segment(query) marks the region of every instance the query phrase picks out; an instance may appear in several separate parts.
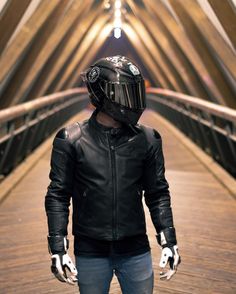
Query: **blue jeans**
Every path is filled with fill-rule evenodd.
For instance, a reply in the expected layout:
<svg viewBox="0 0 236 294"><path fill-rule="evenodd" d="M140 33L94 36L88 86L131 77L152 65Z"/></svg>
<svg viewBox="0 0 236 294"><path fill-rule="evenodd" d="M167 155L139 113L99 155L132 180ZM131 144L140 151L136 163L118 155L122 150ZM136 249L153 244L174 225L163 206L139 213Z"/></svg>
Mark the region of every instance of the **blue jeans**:
<svg viewBox="0 0 236 294"><path fill-rule="evenodd" d="M78 281L79 289L81 294L108 294L109 292L110 285L114 272L117 277L123 294L153 294L153 274L152 261L150 252L146 252L146 253L134 256L126 257L94 257L76 256L76 265L78 272Z"/></svg>

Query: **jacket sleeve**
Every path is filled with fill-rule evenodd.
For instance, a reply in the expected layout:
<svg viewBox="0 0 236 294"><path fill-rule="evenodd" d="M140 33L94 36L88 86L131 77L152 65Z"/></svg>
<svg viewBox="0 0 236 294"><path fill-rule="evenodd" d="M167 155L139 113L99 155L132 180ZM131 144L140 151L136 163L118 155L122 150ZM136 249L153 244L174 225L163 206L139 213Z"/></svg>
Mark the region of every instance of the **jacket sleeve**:
<svg viewBox="0 0 236 294"><path fill-rule="evenodd" d="M49 236L67 236L67 229L69 212L70 200L73 191L74 171L74 162L73 157L75 152L72 144L67 136L67 132L66 129L62 129L56 136L53 142L53 145L51 159L51 168L50 172L49 177L51 181L48 187L47 193L45 199L45 206L48 222L48 230Z"/></svg>
<svg viewBox="0 0 236 294"><path fill-rule="evenodd" d="M162 146L162 139L160 135L156 130L149 128L146 129L147 146L147 150L145 162L144 167L143 180L144 194L146 205L148 206L153 224L154 224L157 234L166 229L172 228L174 227L173 220L170 197L169 188L168 182L165 177L165 166L163 153Z"/></svg>

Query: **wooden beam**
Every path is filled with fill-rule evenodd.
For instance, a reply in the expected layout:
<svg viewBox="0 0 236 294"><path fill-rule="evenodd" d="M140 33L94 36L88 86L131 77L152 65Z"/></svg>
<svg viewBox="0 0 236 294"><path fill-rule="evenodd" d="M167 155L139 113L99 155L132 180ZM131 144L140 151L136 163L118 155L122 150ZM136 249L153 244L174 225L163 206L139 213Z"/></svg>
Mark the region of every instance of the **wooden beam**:
<svg viewBox="0 0 236 294"><path fill-rule="evenodd" d="M72 28L69 38L63 40L64 46L57 47L56 51L50 59L46 64L39 77L28 95L28 99L32 99L34 98L43 96L47 91L47 90L53 82L61 70L66 68L70 62L70 60L78 47L81 41L84 37L91 25L101 12L101 7L97 7L96 9L91 11L88 16L86 12L91 8L88 4L86 11L84 11L83 15L79 18L75 28Z"/></svg>
<svg viewBox="0 0 236 294"><path fill-rule="evenodd" d="M233 46L236 48L236 33L235 35L236 29L236 23L235 18L236 18L235 14L236 14L234 5L231 0L226 0L222 1L216 0L208 0L218 19L223 27Z"/></svg>
<svg viewBox="0 0 236 294"><path fill-rule="evenodd" d="M91 45L91 49L90 49L82 60L82 61L76 68L70 78L66 81L62 87L62 88L67 89L71 88L75 86L78 80L79 74L89 66L91 62L94 58L96 56L97 52L102 46L109 35L113 27L111 23L107 23L100 32L97 38L98 39L95 39Z"/></svg>
<svg viewBox="0 0 236 294"><path fill-rule="evenodd" d="M135 15L140 19L147 28L150 34L155 41L157 45L161 48L161 51L164 56L164 62L169 63L173 72L176 76L176 79L181 81L188 90L189 93L194 96L199 96L203 98L208 99L207 93L201 84L191 65L189 63L185 56L181 51L177 43L167 34L162 30L162 24L157 17L154 20L153 14L148 14L146 9L144 9L131 0L127 1L133 11Z"/></svg>
<svg viewBox="0 0 236 294"><path fill-rule="evenodd" d="M182 53L188 61L192 66L198 77L208 94L212 101L218 103L225 105L226 104L223 98L223 96L220 90L220 85L217 84L213 78L207 66L202 59L202 57L194 47L181 25L176 21L172 15L167 9L165 5L160 0L156 0L155 4L152 0L144 0L146 7L150 14L154 14L156 18L158 18L162 24L162 29L166 31L163 32L170 37L178 46Z"/></svg>
<svg viewBox="0 0 236 294"><path fill-rule="evenodd" d="M53 1L41 1L39 5L35 11L29 19L23 26L9 46L4 50L2 57L0 61L0 69L1 67L0 76L0 82L3 88L5 82L9 79L13 72L18 66L22 57L38 32L45 22L50 16L61 0L55 0Z"/></svg>
<svg viewBox="0 0 236 294"><path fill-rule="evenodd" d="M61 0L49 18L45 22L41 29L40 28L40 33L36 35L26 55L22 61L20 66L12 77L7 86L3 94L4 101L0 102L2 107L6 107L9 105L15 104L19 101L24 101L23 96L21 100L15 100L18 92L25 80L27 76L34 66L35 62L40 54L42 49L44 45L48 40L54 32L56 28L60 22L65 12L68 7L68 0ZM26 91L28 92L30 88L30 84ZM36 74L39 75L39 73ZM25 98L25 92L24 95Z"/></svg>
<svg viewBox="0 0 236 294"><path fill-rule="evenodd" d="M22 83L15 93L14 98L12 104L14 104L23 101L24 95L31 86L31 85L37 77L38 73L42 70L43 66L48 60L62 40L64 36L68 33L69 29L73 26L80 14L86 6L88 2L74 1L67 10L62 20L56 27L52 35L42 47L37 57L34 61L33 65L29 69L27 75Z"/></svg>
<svg viewBox="0 0 236 294"><path fill-rule="evenodd" d="M148 32L141 22L135 17L131 14L127 15L127 19L129 22L130 26L132 26L136 32L136 33L139 37L139 38L143 40L143 43L152 58L153 62L154 63L158 64L163 76L170 84L172 89L179 92L183 92L187 89L183 86L182 88L177 78L173 73L166 62L165 63L165 58L162 53L153 41Z"/></svg>
<svg viewBox="0 0 236 294"><path fill-rule="evenodd" d="M199 5L194 1L190 1L186 8L186 2L182 0L169 0L175 12L178 16L187 34L193 45L201 57L202 60L209 71L216 84L219 85L219 90L226 105L232 107L236 107L235 92L227 77L227 74L223 71L225 66L232 77L235 85L236 75L236 63L231 61L235 59L235 56L216 29L209 20ZM222 62L224 65L222 68Z"/></svg>
<svg viewBox="0 0 236 294"><path fill-rule="evenodd" d="M74 74L74 78L72 78L71 83L70 83L65 86L70 87L72 87L78 79L78 73L79 73L87 67L90 62L91 64L91 60L95 55L99 48L96 45L97 40L91 47L92 48L95 46L98 49L96 50L95 50L92 49L92 52L95 52L91 54L91 57L87 55L90 55L89 52L85 57L85 61L84 63L84 58L81 64L80 63L77 69L76 67L76 69L73 74ZM155 82L159 85L160 85L159 80L158 82L157 78L154 78ZM130 28L132 29L131 26ZM145 48L144 49L145 51Z"/></svg>
<svg viewBox="0 0 236 294"><path fill-rule="evenodd" d="M67 80L70 75L71 75L78 64L84 57L90 49L90 47L92 43L97 37L97 35L99 32L103 27L110 17L110 15L106 14L101 14L99 18L95 21L88 32L74 55L74 56L67 68L65 70L62 77L61 76L53 90L56 92L60 91L62 89L63 85Z"/></svg>
<svg viewBox="0 0 236 294"><path fill-rule="evenodd" d="M0 37L1 35L0 42L0 55L7 44L18 24L20 20L24 14L31 0L20 0L22 1L16 0L8 0L6 4L6 6L1 14L2 14L0 20Z"/></svg>
<svg viewBox="0 0 236 294"><path fill-rule="evenodd" d="M175 1L171 0L171 3L175 2L175 8L179 4L181 4L181 11L182 9L187 12L193 22L200 32L209 48L209 52L211 50L213 56L217 55L216 59L220 58L224 65L232 76L236 82L236 62L231 62L236 58L235 53L224 39L205 13L197 1L192 1L190 9L186 9L185 0L179 0ZM232 20L233 24L232 26L236 29L236 16L234 13L234 17ZM226 3L228 1L220 1ZM221 5L221 9L225 8Z"/></svg>
<svg viewBox="0 0 236 294"><path fill-rule="evenodd" d="M153 62L152 58L147 50L144 46L136 32L128 23L124 23L123 25L123 29L127 37L136 50L147 66L148 70L152 73L153 80L156 82L155 87L169 88L169 85L165 79L164 79L160 70Z"/></svg>

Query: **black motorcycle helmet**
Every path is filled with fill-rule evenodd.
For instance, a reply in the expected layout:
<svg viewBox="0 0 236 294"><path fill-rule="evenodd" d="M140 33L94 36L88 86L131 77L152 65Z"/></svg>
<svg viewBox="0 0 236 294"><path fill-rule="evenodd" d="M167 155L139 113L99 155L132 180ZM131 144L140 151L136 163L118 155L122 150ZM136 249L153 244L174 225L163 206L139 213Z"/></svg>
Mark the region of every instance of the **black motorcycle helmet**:
<svg viewBox="0 0 236 294"><path fill-rule="evenodd" d="M144 80L137 66L126 57L117 55L119 56L106 57L99 60L88 69L81 74L83 80L86 84L92 104L100 110L106 113L118 121L128 124L136 125L139 119L146 106L146 97Z"/></svg>

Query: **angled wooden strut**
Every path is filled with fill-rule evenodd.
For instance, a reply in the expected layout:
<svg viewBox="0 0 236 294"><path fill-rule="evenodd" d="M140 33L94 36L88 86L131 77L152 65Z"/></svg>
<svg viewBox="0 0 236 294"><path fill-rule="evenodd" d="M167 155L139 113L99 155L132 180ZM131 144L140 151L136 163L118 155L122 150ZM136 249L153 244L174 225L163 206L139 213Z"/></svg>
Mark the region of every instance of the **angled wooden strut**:
<svg viewBox="0 0 236 294"><path fill-rule="evenodd" d="M162 29L162 24L158 18L154 18L153 14L147 12L147 10L137 5L134 1L128 0L127 2L135 14L143 23L147 28L149 32L155 41L161 49L164 56L164 62L170 65L171 69L175 75L177 80L181 80L181 81L187 89L187 92L194 96L199 96L208 99L208 96L201 84L193 69L186 58L182 53L175 41L167 34Z"/></svg>
<svg viewBox="0 0 236 294"><path fill-rule="evenodd" d="M178 79L171 70L168 63L165 62L165 58L162 53L156 45L148 32L142 23L136 18L131 14L130 13L127 17L129 23L133 28L139 36L139 38L144 40L144 45L147 49L149 53L152 58L154 63L157 63L162 72L163 77L165 77L168 81L172 87L172 89L179 92L183 92L187 90L186 89L183 84Z"/></svg>
<svg viewBox="0 0 236 294"><path fill-rule="evenodd" d="M40 31L35 37L31 45L30 46L30 50L27 50L27 53L22 60L21 64L12 77L7 86L7 87L3 93L4 100L7 101L4 103L14 103L14 98L15 98L20 88L26 79L28 74L34 65L38 57L41 53L41 51L44 45L53 34L55 29L60 22L65 12L68 7L68 0L61 0L49 18L45 22ZM21 96L21 102L25 100L26 93L28 92L31 87L31 84L22 98ZM37 78L38 80L39 73L37 73ZM18 101L15 101L16 104ZM4 105L5 107L8 105Z"/></svg>
<svg viewBox="0 0 236 294"><path fill-rule="evenodd" d="M91 25L101 12L100 6L99 8L91 10L88 16L87 12L91 8L88 4L86 11L83 12L75 26L71 28L71 31L67 38L63 40L63 46L58 46L55 52L51 57L44 67L39 77L28 95L28 100L38 97L40 97L47 93L51 93L48 90L57 77L60 73L60 71L64 71L69 64L71 59L75 53L81 41L84 37L89 29Z"/></svg>
<svg viewBox="0 0 236 294"><path fill-rule="evenodd" d="M63 87L63 86L71 75L78 64L84 57L87 53L93 40L97 38L97 35L103 27L110 17L110 15L106 14L101 14L98 18L93 24L82 41L79 47L74 55L72 59L63 73L59 78L53 90L55 92L59 91L64 88Z"/></svg>
<svg viewBox="0 0 236 294"><path fill-rule="evenodd" d="M3 8L2 16L1 14L0 21L0 37L1 35L0 42L0 55L7 44L18 24L20 20L24 14L27 8L31 1L32 0L20 0L22 1L15 0L11 0L6 2L8 3L4 4L7 6Z"/></svg>
<svg viewBox="0 0 236 294"><path fill-rule="evenodd" d="M160 70L157 65L153 62L152 58L147 50L139 36L138 36L136 32L128 23L124 23L123 25L123 29L127 37L136 50L139 55L144 61L147 67L147 68L151 73L152 78L155 82L156 84L155 85L156 87L169 88L170 86L166 80L163 76Z"/></svg>
<svg viewBox="0 0 236 294"><path fill-rule="evenodd" d="M169 38L174 42L175 42L179 49L186 58L191 65L193 70L197 75L199 81L207 92L213 102L217 102L221 104L225 105L225 102L219 88L220 88L211 75L211 73L208 68L204 63L201 56L194 47L190 40L183 29L181 25L177 22L173 16L162 2L163 1L156 0L155 3L151 0L144 0L148 12L158 18L162 25L162 29Z"/></svg>
<svg viewBox="0 0 236 294"><path fill-rule="evenodd" d="M232 62L235 58L235 56L230 48L210 21L197 2L191 0L186 8L185 1L179 0L170 0L171 5L178 16L187 34L193 45L201 57L202 60L209 71L212 78L219 87L218 88L226 105L230 107L235 107L236 103L235 101L236 87L236 62ZM231 75L231 79L228 79L228 75Z"/></svg>
<svg viewBox="0 0 236 294"><path fill-rule="evenodd" d="M0 69L1 67L0 76L0 83L4 86L4 81L8 80L11 76L13 71L20 65L20 61L31 43L38 32L45 22L50 16L61 0L55 0L53 1L41 1L39 5L35 11L21 29L15 37L11 43L4 51L2 57L0 61Z"/></svg>
<svg viewBox="0 0 236 294"><path fill-rule="evenodd" d="M91 61L88 56L90 56L90 51L92 51L91 56L92 59L93 55L94 57L96 52L93 49L94 45L97 50L99 49L99 46L96 45L97 41L98 43L98 37L97 40L92 44L91 48L81 61L82 61L82 62L78 67L74 73L74 77L69 84L71 87L76 81L77 79L78 81L78 72L79 74L82 70L86 69L85 68ZM159 81L158 84L160 84Z"/></svg>
<svg viewBox="0 0 236 294"><path fill-rule="evenodd" d="M15 94L13 99L12 104L22 101L26 92L31 85L37 77L38 73L42 70L43 66L47 61L53 53L64 37L68 32L71 26L73 25L81 11L86 6L86 2L77 1L73 1L71 5L67 10L63 18L54 31L52 35L42 47L38 55L33 64L28 71L27 75Z"/></svg>
<svg viewBox="0 0 236 294"><path fill-rule="evenodd" d="M218 0L208 0L215 13L224 29L231 42L234 47L235 50L236 48L236 33L235 35L236 29L236 7L234 7L234 5L231 0L220 1Z"/></svg>
<svg viewBox="0 0 236 294"><path fill-rule="evenodd" d="M177 6L176 2L182 6L178 5L180 9L179 11L183 10L187 11L192 20L197 27L203 37L205 41L212 51L213 56L217 55L217 57L221 59L228 71L232 76L235 81L236 79L236 62L232 62L236 58L235 54L225 41L221 35L209 19L197 1L192 1L190 9L186 9L185 1L181 0L175 0L175 7ZM236 14L233 21L234 25L236 22ZM174 1L171 0L172 4Z"/></svg>
<svg viewBox="0 0 236 294"><path fill-rule="evenodd" d="M137 7L140 5L135 5L134 1L128 1L128 2L136 17L136 19L129 14L130 24L134 27L136 32L141 35L139 36L145 40L144 44L149 48L150 53L153 57L154 61L158 63L163 72L164 76L169 80L173 87L176 91L183 92L188 91L182 80L178 74L173 68L168 59L165 53L159 43L159 40L157 41L150 32L150 27L146 24L149 23L150 18L148 15L148 19L149 20L145 19L145 15L141 14L140 8ZM145 12L142 8L142 13L146 13ZM139 24L142 23L142 25Z"/></svg>
<svg viewBox="0 0 236 294"><path fill-rule="evenodd" d="M79 76L80 73L87 68L96 55L99 48L101 48L104 43L109 35L113 27L111 23L107 23L103 28L98 35L97 39L94 40L90 47L90 49L87 53L82 60L82 62L75 69L73 73L68 81L68 83L65 83L63 87L66 89L72 88L77 86L77 83Z"/></svg>

